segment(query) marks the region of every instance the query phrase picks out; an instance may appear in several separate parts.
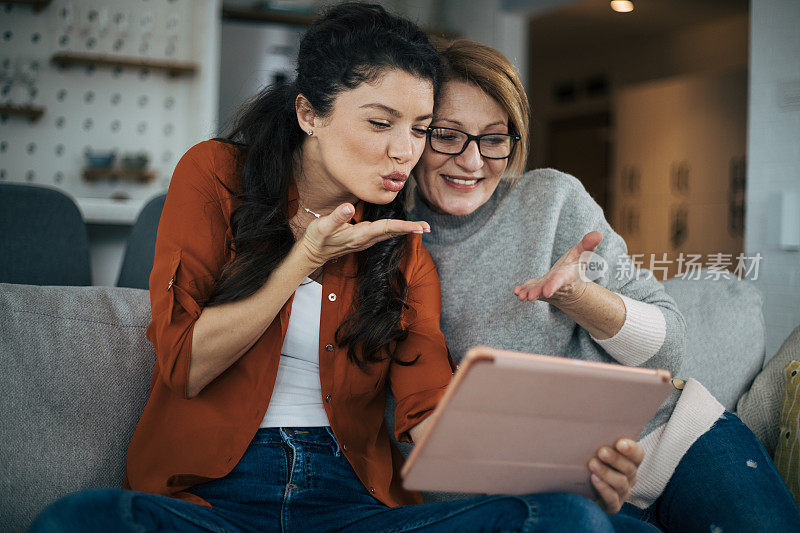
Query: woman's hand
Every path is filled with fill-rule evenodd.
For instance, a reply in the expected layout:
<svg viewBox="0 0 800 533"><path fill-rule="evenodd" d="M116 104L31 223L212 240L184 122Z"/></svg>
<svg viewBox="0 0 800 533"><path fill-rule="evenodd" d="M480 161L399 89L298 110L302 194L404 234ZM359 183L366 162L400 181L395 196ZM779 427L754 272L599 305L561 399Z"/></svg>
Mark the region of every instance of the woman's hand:
<svg viewBox="0 0 800 533"><path fill-rule="evenodd" d="M354 206L348 202L340 205L330 214L314 220L308 225L304 234L297 244L304 251L307 258L317 267L324 265L327 261L346 254L363 250L381 241L400 235L412 233L423 233L431 231L428 223L423 221L416 222L393 219L383 219L371 222L367 221L353 225L349 222L355 212Z"/></svg>
<svg viewBox="0 0 800 533"><path fill-rule="evenodd" d="M522 301L530 301L541 300L554 304L574 302L581 297L585 290L588 282L581 277L581 254L594 251L603 239L602 234L598 230L586 234L580 242L564 254L543 277L530 279L514 288L514 294Z"/></svg>
<svg viewBox="0 0 800 533"><path fill-rule="evenodd" d="M589 468L592 473L591 482L600 498L599 505L609 514L617 513L630 495L631 489L636 482L637 471L644 457L644 450L638 443L628 439L621 439L615 444L616 451L606 446L600 448L596 457L589 461Z"/></svg>

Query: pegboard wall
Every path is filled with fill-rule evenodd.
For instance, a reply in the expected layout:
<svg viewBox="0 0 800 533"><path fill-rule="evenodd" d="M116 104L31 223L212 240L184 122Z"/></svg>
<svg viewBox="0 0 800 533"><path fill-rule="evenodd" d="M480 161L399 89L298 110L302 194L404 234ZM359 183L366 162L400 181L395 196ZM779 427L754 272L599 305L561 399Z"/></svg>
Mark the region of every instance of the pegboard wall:
<svg viewBox="0 0 800 533"><path fill-rule="evenodd" d="M140 202L166 190L177 160L193 144L214 135L216 127L219 0L55 0L37 13L31 6L0 3L0 104L44 106L45 112L36 122L21 116L5 115L0 118L0 180L56 186L77 198L129 197ZM145 152L156 178L144 184L119 178L85 179L86 151L116 151L117 161L127 154ZM173 77L160 70L127 66L77 65L61 68L51 60L58 52L87 53L196 63L198 70L192 75Z"/></svg>

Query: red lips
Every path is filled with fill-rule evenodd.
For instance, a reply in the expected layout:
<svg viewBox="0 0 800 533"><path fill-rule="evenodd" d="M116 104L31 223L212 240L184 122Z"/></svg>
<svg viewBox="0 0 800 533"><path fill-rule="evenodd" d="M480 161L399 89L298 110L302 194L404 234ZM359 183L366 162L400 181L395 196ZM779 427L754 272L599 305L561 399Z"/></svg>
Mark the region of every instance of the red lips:
<svg viewBox="0 0 800 533"><path fill-rule="evenodd" d="M387 179L389 179L397 181L404 182L408 179L408 175L397 171L386 175L383 175L382 178Z"/></svg>
<svg viewBox="0 0 800 533"><path fill-rule="evenodd" d="M394 172L389 174L382 176L383 181L383 185L386 190L396 193L403 189L405 183L408 177L407 174L399 172Z"/></svg>

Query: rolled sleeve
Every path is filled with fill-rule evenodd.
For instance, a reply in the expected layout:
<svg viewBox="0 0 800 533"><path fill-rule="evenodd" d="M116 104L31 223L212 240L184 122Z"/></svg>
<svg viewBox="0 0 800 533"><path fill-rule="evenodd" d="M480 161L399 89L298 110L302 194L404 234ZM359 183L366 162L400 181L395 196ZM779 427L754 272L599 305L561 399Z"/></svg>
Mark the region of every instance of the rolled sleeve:
<svg viewBox="0 0 800 533"><path fill-rule="evenodd" d="M158 227L153 268L149 280L152 320L146 331L146 335L156 349L158 376L172 391L184 398L188 399L188 381L194 324L201 314L204 303L210 296L217 278L227 259L228 224L223 212L217 186L214 152L216 143L207 141L192 148L182 157L173 174Z"/></svg>
<svg viewBox="0 0 800 533"><path fill-rule="evenodd" d="M395 410L395 438L400 442L412 442L408 431L427 417L438 403L451 379L456 366L446 345L444 336L440 329L441 295L438 274L432 259L418 237L414 236L411 244L414 267L406 270L408 278L408 308L403 318L409 335L396 348L396 357L403 361L416 361L410 365L403 365L393 362L390 367L389 376L392 392L397 402Z"/></svg>
<svg viewBox="0 0 800 533"><path fill-rule="evenodd" d="M638 366L646 362L656 354L664 343L666 332L666 322L664 316L659 307L636 300L623 295L618 295L622 300L626 310L625 320L620 330L610 338L600 339L590 335L592 339L620 363L630 366Z"/></svg>

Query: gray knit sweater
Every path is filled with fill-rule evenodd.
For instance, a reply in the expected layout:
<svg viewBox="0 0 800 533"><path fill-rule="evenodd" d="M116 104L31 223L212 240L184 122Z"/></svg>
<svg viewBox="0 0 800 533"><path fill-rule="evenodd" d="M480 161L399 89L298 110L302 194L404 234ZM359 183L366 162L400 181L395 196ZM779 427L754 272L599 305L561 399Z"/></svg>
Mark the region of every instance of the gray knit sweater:
<svg viewBox="0 0 800 533"><path fill-rule="evenodd" d="M666 321L666 336L660 349L640 366L666 369L676 375L685 353L685 322L674 301L646 269L638 270L631 265L624 240L610 228L601 209L575 177L551 169L529 171L514 185L504 179L488 202L466 217L433 213L417 194L408 219L428 221L433 230L422 239L438 268L442 291L441 327L454 358L459 362L469 347L480 344L501 348L612 363L617 363L588 333L558 308L545 302L520 302L513 294L513 287L531 278L543 276L558 259L592 230L599 230L605 237L595 252L608 261L609 269L595 282L614 292L659 307ZM679 391L675 391L646 426L640 439L668 421L679 396Z"/></svg>

